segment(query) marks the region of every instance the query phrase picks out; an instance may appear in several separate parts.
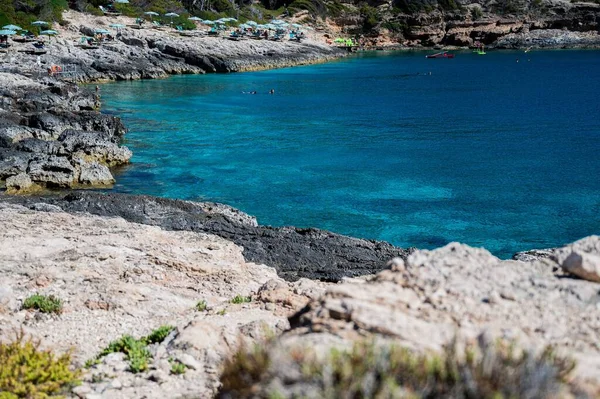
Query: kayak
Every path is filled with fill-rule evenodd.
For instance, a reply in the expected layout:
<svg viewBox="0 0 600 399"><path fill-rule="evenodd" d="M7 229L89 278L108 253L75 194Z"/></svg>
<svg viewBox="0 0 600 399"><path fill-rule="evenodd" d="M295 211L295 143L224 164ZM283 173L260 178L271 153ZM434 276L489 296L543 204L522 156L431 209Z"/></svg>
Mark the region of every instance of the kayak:
<svg viewBox="0 0 600 399"><path fill-rule="evenodd" d="M426 55L426 58L453 58L456 56L453 54L451 54L444 52L440 53L439 53L431 55Z"/></svg>

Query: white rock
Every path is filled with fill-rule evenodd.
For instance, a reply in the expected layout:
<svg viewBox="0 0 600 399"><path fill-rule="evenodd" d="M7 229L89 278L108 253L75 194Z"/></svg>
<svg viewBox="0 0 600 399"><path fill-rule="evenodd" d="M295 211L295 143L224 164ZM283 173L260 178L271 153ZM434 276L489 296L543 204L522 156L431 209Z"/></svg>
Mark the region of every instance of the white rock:
<svg viewBox="0 0 600 399"><path fill-rule="evenodd" d="M600 256L593 254L580 251L572 251L562 263L561 266L565 271L586 280L596 282L600 282Z"/></svg>
<svg viewBox="0 0 600 399"><path fill-rule="evenodd" d="M192 356L186 353L183 354L177 357L178 361L183 364L187 367L194 370L200 370L201 366L199 362Z"/></svg>
<svg viewBox="0 0 600 399"><path fill-rule="evenodd" d="M109 168L106 166L95 162L93 163L85 163L81 165L81 169L79 177L79 182L83 184L90 185L110 185L115 182L114 178L110 172Z"/></svg>

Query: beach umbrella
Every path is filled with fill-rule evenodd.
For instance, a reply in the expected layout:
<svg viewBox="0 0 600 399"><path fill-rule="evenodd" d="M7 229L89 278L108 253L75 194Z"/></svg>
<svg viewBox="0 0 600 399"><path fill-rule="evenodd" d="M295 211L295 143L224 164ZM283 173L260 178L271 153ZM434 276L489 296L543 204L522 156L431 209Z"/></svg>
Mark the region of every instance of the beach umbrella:
<svg viewBox="0 0 600 399"><path fill-rule="evenodd" d="M95 32L97 34L109 34L110 32L108 30L104 29L95 29L94 33Z"/></svg>
<svg viewBox="0 0 600 399"><path fill-rule="evenodd" d="M115 3L124 4L129 4L129 0L114 0Z"/></svg>
<svg viewBox="0 0 600 399"><path fill-rule="evenodd" d="M145 15L156 16L160 15L159 14L159 13L151 11L147 11L149 12L144 12Z"/></svg>
<svg viewBox="0 0 600 399"><path fill-rule="evenodd" d="M58 34L58 32L54 30L44 30L39 33L43 35L52 36Z"/></svg>
<svg viewBox="0 0 600 399"><path fill-rule="evenodd" d="M179 17L179 14L173 12L169 12L164 15L171 18L171 25L173 21L173 17Z"/></svg>
<svg viewBox="0 0 600 399"><path fill-rule="evenodd" d="M17 33L16 31L7 29L2 29L4 30L0 30L0 35L4 36L13 35Z"/></svg>
<svg viewBox="0 0 600 399"><path fill-rule="evenodd" d="M49 23L44 21L38 21L40 20L36 21L35 21L31 23L31 25L38 26L44 26L49 25Z"/></svg>
<svg viewBox="0 0 600 399"><path fill-rule="evenodd" d="M240 23L239 28L243 29L247 29L251 28L251 26L247 24L241 24Z"/></svg>
<svg viewBox="0 0 600 399"><path fill-rule="evenodd" d="M194 16L190 17L189 16L188 20L195 21L204 21L201 18Z"/></svg>
<svg viewBox="0 0 600 399"><path fill-rule="evenodd" d="M257 22L250 20L251 21L247 21L246 24L250 26L254 26L255 27L259 25Z"/></svg>
<svg viewBox="0 0 600 399"><path fill-rule="evenodd" d="M118 29L126 27L124 26L126 25L115 23L108 25L113 28L117 28Z"/></svg>
<svg viewBox="0 0 600 399"><path fill-rule="evenodd" d="M24 30L20 27L15 25L5 25L7 26L3 26L2 29L9 30L17 31L20 30Z"/></svg>
<svg viewBox="0 0 600 399"><path fill-rule="evenodd" d="M276 19L274 20L273 20L269 23L276 25L281 25L286 24L288 23L282 20Z"/></svg>
<svg viewBox="0 0 600 399"><path fill-rule="evenodd" d="M222 19L227 22L236 21L237 21L237 19L232 17L229 17Z"/></svg>
<svg viewBox="0 0 600 399"><path fill-rule="evenodd" d="M214 25L215 23L214 21L210 20L203 20L202 23L208 25Z"/></svg>
<svg viewBox="0 0 600 399"><path fill-rule="evenodd" d="M295 23L291 25L294 27L299 28L303 27L302 26L302 25Z"/></svg>

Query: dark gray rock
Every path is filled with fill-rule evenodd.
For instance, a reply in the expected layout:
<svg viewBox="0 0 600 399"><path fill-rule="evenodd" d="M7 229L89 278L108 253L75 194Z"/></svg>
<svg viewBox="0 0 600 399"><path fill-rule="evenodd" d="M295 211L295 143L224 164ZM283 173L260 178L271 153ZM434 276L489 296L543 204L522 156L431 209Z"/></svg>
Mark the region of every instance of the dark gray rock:
<svg viewBox="0 0 600 399"><path fill-rule="evenodd" d="M35 156L31 153L26 153L9 149L0 148L0 179L4 180L11 176L26 172L30 161Z"/></svg>
<svg viewBox="0 0 600 399"><path fill-rule="evenodd" d="M61 149L61 145L55 141L47 141L35 138L30 138L19 141L13 147L16 151L20 151L27 152L44 154L53 155L58 155Z"/></svg>
<svg viewBox="0 0 600 399"><path fill-rule="evenodd" d="M239 218L240 212L224 205L219 205L225 213L216 213L220 209L211 204L198 203L145 196L134 196L122 194L106 194L76 191L61 197L34 197L22 198L0 197L0 200L24 203L35 203L44 202L58 206L66 212L84 212L104 216L118 216L133 222L159 226L167 230L183 230L214 234L232 241L244 248L243 254L247 261L262 263L276 268L280 276L292 281L302 277L327 281L339 281L342 277L371 274L383 269L387 261L395 257L405 257L413 251L395 247L388 243L353 238L317 229L302 229L291 227L278 228L252 225L252 217Z"/></svg>
<svg viewBox="0 0 600 399"><path fill-rule="evenodd" d="M52 155L48 156L36 155L29 164L27 172L33 181L43 183L49 187L59 187L66 188L71 187L74 182L75 176L75 169L66 157L60 157Z"/></svg>
<svg viewBox="0 0 600 399"><path fill-rule="evenodd" d="M111 135L105 132L77 130L73 129L67 129L61 133L57 140L57 141L61 143L64 150L68 153L72 153L77 151L89 149L93 147L99 147L106 146L111 140Z"/></svg>

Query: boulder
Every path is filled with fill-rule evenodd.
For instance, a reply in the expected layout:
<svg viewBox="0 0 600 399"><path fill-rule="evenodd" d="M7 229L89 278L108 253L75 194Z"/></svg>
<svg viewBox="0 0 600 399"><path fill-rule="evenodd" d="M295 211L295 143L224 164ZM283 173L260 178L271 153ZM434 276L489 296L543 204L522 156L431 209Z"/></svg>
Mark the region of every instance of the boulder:
<svg viewBox="0 0 600 399"><path fill-rule="evenodd" d="M600 256L594 254L581 251L572 251L561 264L562 270L586 280L600 283Z"/></svg>
<svg viewBox="0 0 600 399"><path fill-rule="evenodd" d="M43 183L50 187L71 187L75 178L75 169L66 157L60 157L52 155L47 157L39 156L33 159L29 164L28 173L33 181Z"/></svg>
<svg viewBox="0 0 600 399"><path fill-rule="evenodd" d="M31 179L28 175L24 173L19 174L14 176L9 177L6 181L6 189L8 194L21 193L30 190L34 184Z"/></svg>
<svg viewBox="0 0 600 399"><path fill-rule="evenodd" d="M30 129L24 126L16 125L6 126L0 127L0 147L10 147L12 144L24 139L32 137L32 134Z"/></svg>
<svg viewBox="0 0 600 399"><path fill-rule="evenodd" d="M110 172L109 168L104 165L99 164L95 162L94 163L81 165L81 169L79 177L79 183L86 185L98 186L103 185L110 185L115 182L114 178Z"/></svg>
<svg viewBox="0 0 600 399"><path fill-rule="evenodd" d="M5 179L8 177L13 176L26 171L30 161L34 156L34 154L0 148L0 179Z"/></svg>

